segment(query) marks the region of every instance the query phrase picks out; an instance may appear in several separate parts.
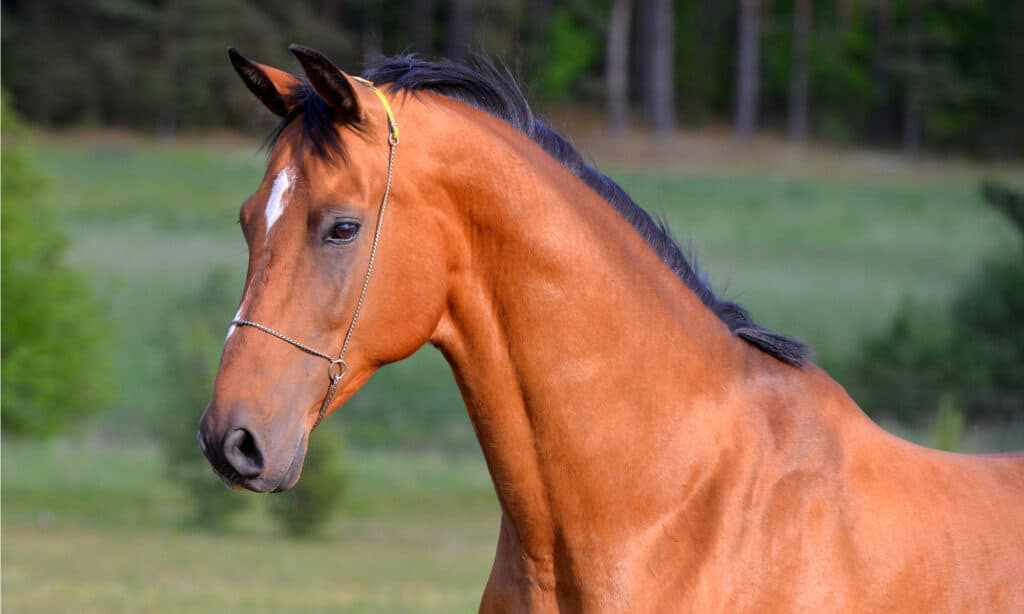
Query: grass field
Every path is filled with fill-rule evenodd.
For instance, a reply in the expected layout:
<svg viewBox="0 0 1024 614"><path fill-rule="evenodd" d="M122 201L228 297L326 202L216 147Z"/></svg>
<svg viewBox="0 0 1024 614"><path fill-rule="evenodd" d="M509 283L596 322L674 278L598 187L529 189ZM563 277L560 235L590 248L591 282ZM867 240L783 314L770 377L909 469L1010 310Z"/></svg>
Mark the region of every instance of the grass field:
<svg viewBox="0 0 1024 614"><path fill-rule="evenodd" d="M95 611L467 611L475 608L488 573L497 532L497 506L452 377L439 355L430 349L383 371L330 422L346 426L352 489L336 520L318 541L289 542L270 521L262 499L218 534L197 532L182 525L186 501L163 477L159 453L142 437L160 406L155 397L166 339L160 316L181 296L198 288L212 269L228 268L238 295L247 254L236 223L237 206L259 183L265 159L254 144L232 140L160 144L135 138L39 139L32 150L35 163L50 177L50 196L69 239L68 259L90 273L109 304L115 339L115 375L120 389L117 405L74 436L46 444L3 441L3 604L9 612ZM720 290L749 307L761 322L812 342L823 365L840 365L854 353L862 337L883 327L903 299L943 304L987 257L1020 246L1005 222L981 203L975 183L985 168L938 172L933 167L909 168L897 176L791 172L768 156L758 163L671 166L662 155L655 171L611 160L611 173L644 207L666 216L678 236L700 251L700 264ZM1020 447L1021 429L994 434L968 430L967 450Z"/></svg>
<svg viewBox="0 0 1024 614"><path fill-rule="evenodd" d="M475 456L454 457L433 453L350 452L352 489L334 523L319 537L305 541L287 540L270 521L264 506L265 496L239 493L257 500L241 517L219 532L194 531L181 524L186 509L180 493L164 480L156 450L133 444L116 449L110 445L62 440L47 445L6 443L3 450L3 607L7 612L223 612L330 611L377 612L400 611L466 612L475 608L489 571L497 529L497 505L481 461Z"/></svg>

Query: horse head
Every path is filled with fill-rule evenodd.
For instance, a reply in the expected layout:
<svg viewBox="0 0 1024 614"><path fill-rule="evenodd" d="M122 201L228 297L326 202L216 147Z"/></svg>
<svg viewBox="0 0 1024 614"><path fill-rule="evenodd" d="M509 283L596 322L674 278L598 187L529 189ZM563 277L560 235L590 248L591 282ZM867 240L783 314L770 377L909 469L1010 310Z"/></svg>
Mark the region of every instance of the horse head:
<svg viewBox="0 0 1024 614"><path fill-rule="evenodd" d="M366 81L345 74L319 52L292 45L308 80L250 61L233 49L228 54L247 88L282 121L272 141L266 173L258 189L240 206L239 221L250 253L242 300L229 328L211 401L201 421L199 445L222 478L232 486L265 492L288 489L298 480L311 431L323 418L345 402L382 365L406 357L428 341L444 312L446 261L439 218L428 204L429 192L409 180L424 177L423 163L398 153L398 125L389 98ZM396 212L386 216L388 203Z"/></svg>

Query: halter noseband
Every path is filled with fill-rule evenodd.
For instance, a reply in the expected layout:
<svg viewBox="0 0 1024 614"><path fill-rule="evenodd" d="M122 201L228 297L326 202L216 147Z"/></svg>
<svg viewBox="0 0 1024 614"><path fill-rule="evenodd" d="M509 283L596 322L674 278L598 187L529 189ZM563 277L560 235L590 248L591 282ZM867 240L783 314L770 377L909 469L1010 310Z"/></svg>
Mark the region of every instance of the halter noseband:
<svg viewBox="0 0 1024 614"><path fill-rule="evenodd" d="M249 326L282 340L309 354L322 358L328 362L328 375L331 383L316 420L311 430L315 429L321 422L335 395L339 382L347 375L348 365L344 358L352 337L367 292L373 269L392 181L395 152L399 142L399 130L390 103L383 93L369 81L358 77L351 77L356 81L370 88L382 102L387 116L389 134L388 138L389 154L385 189L382 198L372 243L366 272L358 299L340 351L336 359L329 354L315 349L264 325L245 319L233 319L231 325Z"/></svg>

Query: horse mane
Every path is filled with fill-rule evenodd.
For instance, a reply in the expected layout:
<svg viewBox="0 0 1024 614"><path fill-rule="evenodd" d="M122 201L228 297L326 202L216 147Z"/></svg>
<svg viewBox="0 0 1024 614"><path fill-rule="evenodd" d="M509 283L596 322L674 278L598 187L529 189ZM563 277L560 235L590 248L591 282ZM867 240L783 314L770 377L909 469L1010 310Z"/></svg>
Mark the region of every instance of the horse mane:
<svg viewBox="0 0 1024 614"><path fill-rule="evenodd" d="M734 302L721 299L713 293L707 279L689 261L672 235L664 217L655 219L633 201L621 187L584 160L581 154L564 138L535 116L524 94L511 74L484 56L475 57L467 64L428 61L412 55L379 58L364 72L364 78L384 86L391 92L430 92L456 100L484 111L510 124L540 146L564 167L592 188L627 220L688 288L738 337L760 350L789 365L800 366L808 362L809 348L801 342L764 328L754 322L746 309ZM330 107L307 85L290 93L295 106L272 134L269 142L273 144L287 125L301 115L304 136L320 156L345 159L345 152L334 123L336 118Z"/></svg>

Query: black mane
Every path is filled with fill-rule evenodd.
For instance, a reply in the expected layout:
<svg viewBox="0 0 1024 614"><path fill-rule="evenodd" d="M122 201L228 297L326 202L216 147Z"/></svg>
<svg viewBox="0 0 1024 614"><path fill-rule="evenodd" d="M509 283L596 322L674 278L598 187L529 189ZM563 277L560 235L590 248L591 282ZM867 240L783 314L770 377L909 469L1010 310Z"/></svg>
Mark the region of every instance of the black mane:
<svg viewBox="0 0 1024 614"><path fill-rule="evenodd" d="M367 80L386 86L389 91L435 93L480 109L510 124L538 144L549 154L598 193L630 223L673 271L734 334L757 348L790 365L801 366L808 360L809 348L800 342L757 325L743 307L733 302L720 299L715 295L702 275L691 265L674 239L664 219L655 220L632 200L617 184L585 161L569 142L536 117L514 78L488 59L476 58L468 65L427 61L410 55L379 59L363 75ZM330 108L308 86L292 93L296 105L271 137L271 143L278 138L284 127L301 114L304 134L319 155L344 158L344 148L334 125L335 118Z"/></svg>

